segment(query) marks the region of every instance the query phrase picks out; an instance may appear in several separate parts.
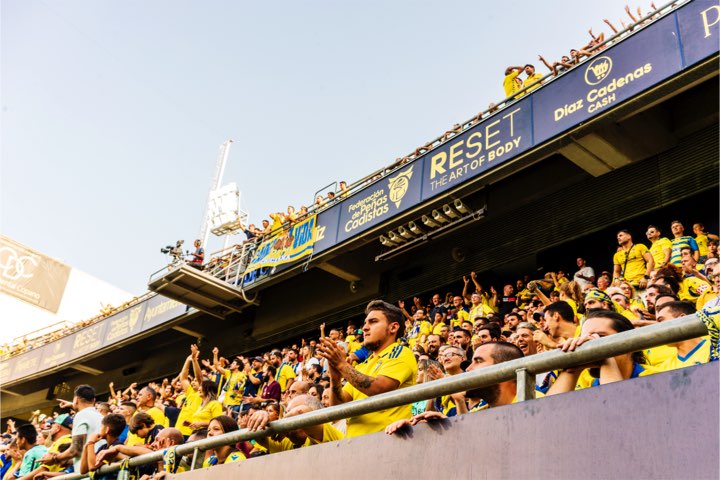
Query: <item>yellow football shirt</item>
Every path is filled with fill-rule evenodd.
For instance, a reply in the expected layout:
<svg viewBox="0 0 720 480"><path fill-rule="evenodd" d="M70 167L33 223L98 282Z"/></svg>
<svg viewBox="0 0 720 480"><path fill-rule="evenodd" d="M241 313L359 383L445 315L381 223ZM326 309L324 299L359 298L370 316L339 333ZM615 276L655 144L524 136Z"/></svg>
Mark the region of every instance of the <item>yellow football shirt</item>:
<svg viewBox="0 0 720 480"><path fill-rule="evenodd" d="M689 301L695 303L700 296L705 292L713 288L706 282L696 277L686 277L680 284L678 295L679 299L685 301Z"/></svg>
<svg viewBox="0 0 720 480"><path fill-rule="evenodd" d="M183 435L188 436L192 433L192 429L182 424L185 420L190 421L191 416L198 408L202 400L198 392L196 392L193 388L189 385L185 393L185 401L178 416L176 423L176 428L178 428Z"/></svg>
<svg viewBox="0 0 720 480"><path fill-rule="evenodd" d="M246 380L246 374L242 371L230 372L230 370L225 370L225 376L227 388L223 401L223 405L228 406L234 406L242 404L242 397L243 387Z"/></svg>
<svg viewBox="0 0 720 480"><path fill-rule="evenodd" d="M541 79L543 75L539 73L535 73L524 80L523 84L523 88L527 87ZM538 88L542 84L538 84L528 90L524 93L528 93Z"/></svg>
<svg viewBox="0 0 720 480"><path fill-rule="evenodd" d="M503 87L505 92L506 98L511 97L514 93L518 91L519 89L515 80L518 76L520 72L514 69L512 72L504 77L503 83Z"/></svg>
<svg viewBox="0 0 720 480"><path fill-rule="evenodd" d="M286 363L282 363L279 368L277 374L277 380L280 385L281 392L286 392L287 384L290 379L295 379L296 375L293 369L290 365Z"/></svg>
<svg viewBox="0 0 720 480"><path fill-rule="evenodd" d="M61 446L65 444L72 444L72 434L68 434L62 436L52 444L50 448L48 449L48 453L58 453ZM59 472L67 468L63 465L55 464L50 465L44 464L40 465L50 472Z"/></svg>
<svg viewBox="0 0 720 480"><path fill-rule="evenodd" d="M613 256L613 261L614 265L619 265L621 269L621 276L630 283L635 284L642 279L646 272L646 262L643 255L649 251L644 244L633 244L628 250L622 249Z"/></svg>
<svg viewBox="0 0 720 480"><path fill-rule="evenodd" d="M390 345L381 352L375 352L364 362L355 368L361 373L375 377L383 376L391 378L399 382L399 388L404 388L415 384L417 373L417 363L412 351L396 342ZM347 419L347 438L383 431L387 425L397 420L412 418L412 405L408 404ZM365 394L359 391L348 382L343 388L354 400L368 398Z"/></svg>
<svg viewBox="0 0 720 480"><path fill-rule="evenodd" d="M245 455L239 451L235 451L230 454L225 460L223 464L233 463L242 461L246 459ZM205 459L203 463L203 468L207 468L218 464L218 460L215 455L211 455L211 456Z"/></svg>
<svg viewBox="0 0 720 480"><path fill-rule="evenodd" d="M707 256L708 252L708 236L704 234L702 234L695 237L695 241L696 241L698 247L698 251L700 256Z"/></svg>
<svg viewBox="0 0 720 480"><path fill-rule="evenodd" d="M268 453L274 453L307 447L313 445L344 439L344 434L328 423L324 423L323 426L323 440L320 442L308 436L305 442L300 445L296 445L286 437L279 440L275 440L271 438L267 438L268 444Z"/></svg>
<svg viewBox="0 0 720 480"><path fill-rule="evenodd" d="M663 237L659 239L654 243L651 246L649 250L654 260L655 266L656 269L663 265L665 261L664 249L672 249L672 244L668 238Z"/></svg>
<svg viewBox="0 0 720 480"><path fill-rule="evenodd" d="M655 367L661 371L668 371L706 363L709 361L711 343L708 336L705 336L686 356L682 357L678 354L669 358Z"/></svg>
<svg viewBox="0 0 720 480"><path fill-rule="evenodd" d="M654 367L664 362L668 359L676 356L677 352L676 348L666 345L660 345L662 346L653 347L648 349L643 352L646 358L648 364Z"/></svg>

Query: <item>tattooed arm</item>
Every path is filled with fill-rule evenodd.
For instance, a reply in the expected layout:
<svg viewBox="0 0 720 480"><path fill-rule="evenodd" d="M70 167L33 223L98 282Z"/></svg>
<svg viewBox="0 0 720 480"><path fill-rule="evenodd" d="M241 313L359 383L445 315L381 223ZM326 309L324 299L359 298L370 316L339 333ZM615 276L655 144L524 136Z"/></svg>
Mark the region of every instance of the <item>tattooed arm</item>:
<svg viewBox="0 0 720 480"><path fill-rule="evenodd" d="M344 349L328 339L322 339L318 350L322 356L328 360L331 383L331 398L334 406L352 400L349 394L343 391L341 382L343 378L354 387L367 396L371 396L397 389L400 383L396 380L382 375L377 377L366 375L353 368L346 360Z"/></svg>

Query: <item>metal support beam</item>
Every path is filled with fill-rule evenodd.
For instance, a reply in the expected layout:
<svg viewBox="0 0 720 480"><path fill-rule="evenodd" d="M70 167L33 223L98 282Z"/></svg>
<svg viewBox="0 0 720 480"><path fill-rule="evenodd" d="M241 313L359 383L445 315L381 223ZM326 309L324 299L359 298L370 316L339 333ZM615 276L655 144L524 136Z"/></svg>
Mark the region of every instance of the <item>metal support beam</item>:
<svg viewBox="0 0 720 480"><path fill-rule="evenodd" d="M6 389L0 389L0 393L1 392L8 395L18 397L23 397L24 395L19 394Z"/></svg>
<svg viewBox="0 0 720 480"><path fill-rule="evenodd" d="M205 337L204 336L204 335L198 332L179 326L173 326L172 329L187 335L195 338L199 340Z"/></svg>
<svg viewBox="0 0 720 480"><path fill-rule="evenodd" d="M102 370L96 369L83 364L75 364L70 367L81 372L91 374L91 375L98 376L104 373Z"/></svg>
<svg viewBox="0 0 720 480"><path fill-rule="evenodd" d="M349 282L353 282L360 281L361 278L336 266L331 264L327 262L323 262L325 263L318 264L317 267L318 268L340 278Z"/></svg>

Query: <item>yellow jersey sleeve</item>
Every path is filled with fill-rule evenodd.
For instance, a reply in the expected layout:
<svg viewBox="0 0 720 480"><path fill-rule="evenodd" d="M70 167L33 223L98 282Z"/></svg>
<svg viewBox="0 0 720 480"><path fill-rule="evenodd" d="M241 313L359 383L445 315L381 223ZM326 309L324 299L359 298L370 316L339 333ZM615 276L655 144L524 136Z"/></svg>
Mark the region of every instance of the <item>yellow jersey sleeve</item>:
<svg viewBox="0 0 720 480"><path fill-rule="evenodd" d="M511 73L505 76L503 82L503 86L506 97L509 97L518 90L516 86L515 78L519 76L519 71L513 70Z"/></svg>

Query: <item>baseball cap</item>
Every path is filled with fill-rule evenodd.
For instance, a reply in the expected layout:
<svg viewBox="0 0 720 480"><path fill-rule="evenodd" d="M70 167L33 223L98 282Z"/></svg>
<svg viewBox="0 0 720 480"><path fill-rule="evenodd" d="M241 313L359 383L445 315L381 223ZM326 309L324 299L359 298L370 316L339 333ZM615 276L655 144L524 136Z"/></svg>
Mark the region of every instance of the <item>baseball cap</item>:
<svg viewBox="0 0 720 480"><path fill-rule="evenodd" d="M259 361L257 362L265 363L265 359L264 358L260 356L257 356L252 359L255 361Z"/></svg>
<svg viewBox="0 0 720 480"><path fill-rule="evenodd" d="M73 424L73 417L72 417L68 414L61 414L50 423L58 423L63 426L67 428L72 428Z"/></svg>

